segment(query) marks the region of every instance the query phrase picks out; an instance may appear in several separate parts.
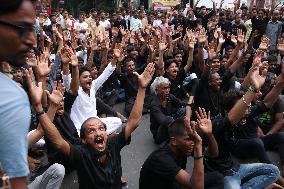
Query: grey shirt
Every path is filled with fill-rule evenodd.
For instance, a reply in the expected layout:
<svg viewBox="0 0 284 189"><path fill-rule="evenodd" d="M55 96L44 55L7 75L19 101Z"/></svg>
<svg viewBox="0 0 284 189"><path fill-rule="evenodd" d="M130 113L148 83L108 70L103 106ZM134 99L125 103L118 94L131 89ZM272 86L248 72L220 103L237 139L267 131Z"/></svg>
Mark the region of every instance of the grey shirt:
<svg viewBox="0 0 284 189"><path fill-rule="evenodd" d="M274 22L270 21L269 21L266 28L266 34L270 40L269 45L269 50L275 50L276 48L277 42L280 37L281 37L282 27L283 23L279 21Z"/></svg>

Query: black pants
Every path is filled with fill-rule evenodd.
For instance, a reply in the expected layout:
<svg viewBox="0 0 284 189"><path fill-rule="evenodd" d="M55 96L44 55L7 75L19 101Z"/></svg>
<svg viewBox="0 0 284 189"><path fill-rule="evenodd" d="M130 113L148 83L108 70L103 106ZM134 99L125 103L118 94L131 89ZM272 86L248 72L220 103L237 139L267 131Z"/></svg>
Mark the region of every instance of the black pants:
<svg viewBox="0 0 284 189"><path fill-rule="evenodd" d="M216 171L212 172L206 172L204 175L204 188L207 189L224 189L224 176L220 173Z"/></svg>
<svg viewBox="0 0 284 189"><path fill-rule="evenodd" d="M231 149L233 154L237 157L242 158L253 158L258 157L259 161L263 163L272 163L269 158L266 152L268 150L277 150L279 154L281 161L281 163L284 163L284 132L279 132L277 133L257 138L247 139L239 139L237 144L234 149Z"/></svg>

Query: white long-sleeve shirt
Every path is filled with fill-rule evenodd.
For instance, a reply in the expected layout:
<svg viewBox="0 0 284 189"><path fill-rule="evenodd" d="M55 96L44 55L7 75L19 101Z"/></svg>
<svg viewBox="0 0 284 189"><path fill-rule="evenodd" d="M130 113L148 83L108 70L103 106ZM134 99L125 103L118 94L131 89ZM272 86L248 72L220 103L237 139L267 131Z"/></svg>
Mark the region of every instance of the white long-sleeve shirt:
<svg viewBox="0 0 284 189"><path fill-rule="evenodd" d="M80 86L78 91L78 95L71 109L71 113L70 116L74 124L78 131L79 131L83 122L87 119L91 117L97 117L96 100L96 93L97 91L109 77L113 72L116 68L109 64L108 65L100 76L96 79L92 81L92 85L90 91L90 96L86 93L83 90L81 86Z"/></svg>

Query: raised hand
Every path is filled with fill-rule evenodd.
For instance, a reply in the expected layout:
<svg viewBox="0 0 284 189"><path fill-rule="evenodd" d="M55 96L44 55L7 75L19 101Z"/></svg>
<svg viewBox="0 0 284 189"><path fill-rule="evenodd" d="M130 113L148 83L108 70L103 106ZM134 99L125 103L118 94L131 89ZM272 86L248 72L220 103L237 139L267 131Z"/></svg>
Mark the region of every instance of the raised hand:
<svg viewBox="0 0 284 189"><path fill-rule="evenodd" d="M138 77L138 79L139 87L142 88L146 88L152 79L153 76L155 72L155 64L153 63L149 63L142 74L140 75L136 72L133 73Z"/></svg>
<svg viewBox="0 0 284 189"><path fill-rule="evenodd" d="M284 40L283 36L278 40L277 49L279 51L281 51L279 52L283 54L284 52Z"/></svg>
<svg viewBox="0 0 284 189"><path fill-rule="evenodd" d="M232 34L231 37L231 42L235 44L236 45L237 44L237 40L236 36Z"/></svg>
<svg viewBox="0 0 284 189"><path fill-rule="evenodd" d="M190 125L189 119L186 117L184 117L184 122L185 128L187 132L187 133L193 140L195 145L199 145L197 144L201 145L202 144L202 140L201 138L196 131L195 124Z"/></svg>
<svg viewBox="0 0 284 189"><path fill-rule="evenodd" d="M198 43L202 43L202 44L206 42L207 41L207 37L205 28L201 28L201 30L199 32L198 39Z"/></svg>
<svg viewBox="0 0 284 189"><path fill-rule="evenodd" d="M52 68L53 64L48 65L48 57L50 57L46 54L42 54L38 57L37 58L37 63L36 70L40 77L44 77L48 75L50 73L51 69L51 66Z"/></svg>
<svg viewBox="0 0 284 189"><path fill-rule="evenodd" d="M243 44L244 43L245 35L244 37L244 32L241 31L243 30L238 29L237 32L237 42Z"/></svg>
<svg viewBox="0 0 284 189"><path fill-rule="evenodd" d="M43 92L42 86L42 82L39 82L37 87L37 85L36 85L34 80L33 79L33 72L31 67L29 70L25 70L29 92L31 99L33 105L36 106L41 105L41 101Z"/></svg>
<svg viewBox="0 0 284 189"><path fill-rule="evenodd" d="M71 60L70 59L67 53L66 48L68 47L66 47L62 49L59 55L61 59L61 62L64 64L69 64Z"/></svg>
<svg viewBox="0 0 284 189"><path fill-rule="evenodd" d="M46 94L47 94L49 100L51 101L49 102L56 106L59 106L63 99L63 95L60 91L55 89L55 91L54 89L50 95L50 92L46 90Z"/></svg>
<svg viewBox="0 0 284 189"><path fill-rule="evenodd" d="M217 57L216 47L216 43L212 42L210 44L209 42L208 51L208 59L211 60L212 60L216 57Z"/></svg>
<svg viewBox="0 0 284 189"><path fill-rule="evenodd" d="M32 51L30 51L27 58L26 59L26 63L30 66L34 67L37 66L37 61L35 53Z"/></svg>
<svg viewBox="0 0 284 189"><path fill-rule="evenodd" d="M218 40L219 44L224 44L225 42L225 40L222 34L220 34Z"/></svg>
<svg viewBox="0 0 284 189"><path fill-rule="evenodd" d="M159 51L162 51L166 50L167 46L167 44L166 43L161 41L160 43L159 41Z"/></svg>
<svg viewBox="0 0 284 189"><path fill-rule="evenodd" d="M66 51L67 55L70 60L71 65L74 66L78 66L78 61L75 49L67 48Z"/></svg>
<svg viewBox="0 0 284 189"><path fill-rule="evenodd" d="M212 134L212 124L210 115L210 111L208 112L208 116L204 108L201 108L199 107L198 111L195 111L197 118L197 120L198 126L203 133L207 135L210 134Z"/></svg>
<svg viewBox="0 0 284 189"><path fill-rule="evenodd" d="M260 89L263 85L265 81L267 73L267 68L263 68L261 72L260 71L260 66L254 66L251 71L250 78L250 84L253 86L256 91L259 91Z"/></svg>
<svg viewBox="0 0 284 189"><path fill-rule="evenodd" d="M114 55L118 60L120 58L122 54L120 49L116 49L118 48L114 49L113 50Z"/></svg>
<svg viewBox="0 0 284 189"><path fill-rule="evenodd" d="M261 42L259 46L259 49L263 50L267 50L268 48L269 42L269 38L268 37L264 35L261 40Z"/></svg>

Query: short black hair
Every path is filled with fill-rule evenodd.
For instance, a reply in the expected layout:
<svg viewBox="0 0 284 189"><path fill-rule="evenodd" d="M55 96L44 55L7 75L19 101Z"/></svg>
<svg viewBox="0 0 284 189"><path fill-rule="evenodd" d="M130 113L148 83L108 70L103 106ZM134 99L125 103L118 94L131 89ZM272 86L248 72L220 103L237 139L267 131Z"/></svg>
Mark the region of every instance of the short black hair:
<svg viewBox="0 0 284 189"><path fill-rule="evenodd" d="M86 71L90 72L91 74L91 69L89 68L91 67L83 66L79 68L79 75L80 77L82 73Z"/></svg>
<svg viewBox="0 0 284 189"><path fill-rule="evenodd" d="M99 119L95 117L91 117L89 118L83 122L80 130L80 138L83 139L85 138L85 127L86 123L93 119L100 120L100 121L103 125L106 131L107 129L107 128L106 124Z"/></svg>
<svg viewBox="0 0 284 189"><path fill-rule="evenodd" d="M178 63L174 60L176 59L171 58L171 59L166 60L164 64L164 68L165 70L168 69L169 66L173 63L177 64Z"/></svg>
<svg viewBox="0 0 284 189"><path fill-rule="evenodd" d="M223 105L224 111L230 111L234 106L239 99L241 99L244 94L245 93L241 90L236 89L232 89L230 90L224 94L223 99Z"/></svg>
<svg viewBox="0 0 284 189"><path fill-rule="evenodd" d="M0 15L2 15L17 11L21 5L25 0L2 0L1 2L0 11Z"/></svg>
<svg viewBox="0 0 284 189"><path fill-rule="evenodd" d="M183 118L178 118L180 119L177 119L170 124L169 123L168 129L168 133L170 137L183 136L186 130L185 127Z"/></svg>
<svg viewBox="0 0 284 189"><path fill-rule="evenodd" d="M125 67L127 63L131 61L135 62L135 60L133 58L129 57L125 59L123 63L123 67Z"/></svg>

